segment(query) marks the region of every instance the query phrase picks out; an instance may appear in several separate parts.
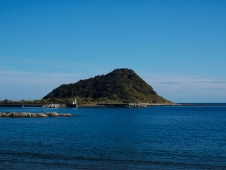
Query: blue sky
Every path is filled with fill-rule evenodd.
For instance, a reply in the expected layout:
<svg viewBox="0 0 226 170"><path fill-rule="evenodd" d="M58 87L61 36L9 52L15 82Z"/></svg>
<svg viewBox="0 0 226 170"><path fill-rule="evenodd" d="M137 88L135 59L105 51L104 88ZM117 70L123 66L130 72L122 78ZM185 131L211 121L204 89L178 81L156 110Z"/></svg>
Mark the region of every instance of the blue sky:
<svg viewBox="0 0 226 170"><path fill-rule="evenodd" d="M132 69L149 84L153 87L158 94L174 102L226 102L226 18L226 0L114 0L110 1L102 0L85 0L81 1L71 0L57 0L53 1L47 0L0 0L0 100L8 99L15 100L27 99L26 100L40 99L55 88L62 84L72 83L101 74L105 74L117 68L128 68Z"/></svg>

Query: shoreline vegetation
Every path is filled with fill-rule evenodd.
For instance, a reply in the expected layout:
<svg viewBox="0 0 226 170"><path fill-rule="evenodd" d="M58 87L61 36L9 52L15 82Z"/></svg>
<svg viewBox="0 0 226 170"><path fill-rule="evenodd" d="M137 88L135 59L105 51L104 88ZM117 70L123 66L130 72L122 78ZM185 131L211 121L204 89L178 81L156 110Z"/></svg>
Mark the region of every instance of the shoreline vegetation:
<svg viewBox="0 0 226 170"><path fill-rule="evenodd" d="M75 99L74 98L66 99L57 98L53 98L51 99L31 100L25 100L15 101L6 99L2 101L0 99L0 105L37 105L57 104L62 105L71 104L73 103ZM140 104L144 103L147 105L151 105L149 106L156 105L178 105L172 102L153 103L137 102L123 102L107 100L106 101L104 100L98 101L100 100L92 101L88 100L90 99L80 98L76 96L77 102L79 107L80 106L84 107L87 106L97 106L103 104L118 104L135 103Z"/></svg>

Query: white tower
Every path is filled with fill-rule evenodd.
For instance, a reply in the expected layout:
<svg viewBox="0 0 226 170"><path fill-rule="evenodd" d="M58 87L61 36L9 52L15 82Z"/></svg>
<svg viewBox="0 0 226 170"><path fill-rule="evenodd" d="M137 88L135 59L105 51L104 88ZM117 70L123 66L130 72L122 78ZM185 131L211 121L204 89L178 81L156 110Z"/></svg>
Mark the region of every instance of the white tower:
<svg viewBox="0 0 226 170"><path fill-rule="evenodd" d="M75 97L74 105L75 103L77 106L77 101Z"/></svg>

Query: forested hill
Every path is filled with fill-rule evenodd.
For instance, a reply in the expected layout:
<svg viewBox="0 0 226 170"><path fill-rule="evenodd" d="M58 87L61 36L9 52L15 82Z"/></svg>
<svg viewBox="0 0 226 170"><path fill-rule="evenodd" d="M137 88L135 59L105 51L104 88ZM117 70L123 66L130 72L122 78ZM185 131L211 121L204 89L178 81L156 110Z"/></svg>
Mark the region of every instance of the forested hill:
<svg viewBox="0 0 226 170"><path fill-rule="evenodd" d="M67 99L73 98L75 97L84 101L97 102L113 102L117 103L122 102L135 102L158 103L168 103L170 102L157 94L150 85L149 85L136 74L133 70L129 69L116 69L111 72L105 75L100 75L85 80L81 80L76 83L70 84L64 84L55 89L43 98L44 99L62 98Z"/></svg>

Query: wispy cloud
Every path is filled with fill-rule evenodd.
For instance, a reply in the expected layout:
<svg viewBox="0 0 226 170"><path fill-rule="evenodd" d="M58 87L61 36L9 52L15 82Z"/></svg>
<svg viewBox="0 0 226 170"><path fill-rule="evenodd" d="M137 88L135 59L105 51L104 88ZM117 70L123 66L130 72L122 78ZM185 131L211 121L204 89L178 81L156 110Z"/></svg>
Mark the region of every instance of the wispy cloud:
<svg viewBox="0 0 226 170"><path fill-rule="evenodd" d="M187 77L173 76L159 75L157 76L147 76L144 78L150 85L163 87L164 86L168 88L169 87L171 88L176 87L176 88L180 87L180 89L192 88L196 88L198 87L203 89L207 88L212 89L216 88L217 89L221 88L225 88L226 80L211 79L207 79L194 77Z"/></svg>
<svg viewBox="0 0 226 170"><path fill-rule="evenodd" d="M192 91L195 90L203 90L201 91L206 90L226 90L226 88L219 88L215 87L217 88L197 88L187 89Z"/></svg>
<svg viewBox="0 0 226 170"><path fill-rule="evenodd" d="M12 67L4 66L1 64L0 65L0 71L9 71L11 68Z"/></svg>
<svg viewBox="0 0 226 170"><path fill-rule="evenodd" d="M197 80L195 81L191 81L194 83L205 83L209 81L203 80L198 80L200 81Z"/></svg>
<svg viewBox="0 0 226 170"><path fill-rule="evenodd" d="M2 67L1 66L0 73L0 93L1 95L0 100L2 100L6 98L14 100L29 99L40 99L55 88L62 84L67 84L76 82L82 78L82 75L71 73L60 73L56 72L54 73L32 72L25 72L16 70L6 69Z"/></svg>
<svg viewBox="0 0 226 170"><path fill-rule="evenodd" d="M187 100L185 100L190 98L190 101L195 102L195 101L199 102L201 101L205 102L206 101L210 102L226 100L226 79L221 79L205 78L194 76L189 76L165 75L160 75L154 74L156 75L146 75L142 78L149 84L153 87L156 92L164 97L173 101L183 101L190 102Z"/></svg>
<svg viewBox="0 0 226 170"><path fill-rule="evenodd" d="M226 84L226 81L213 81L210 83L219 84Z"/></svg>
<svg viewBox="0 0 226 170"><path fill-rule="evenodd" d="M3 73L2 74L0 70L0 76L1 80L0 84L14 83L29 84L27 83L33 84L38 83L42 83L55 84L58 82L68 82L66 83L75 82L79 77L80 79L81 75L75 74L70 74L64 73L66 74L58 73L47 73L29 72L11 71L7 71L7 73Z"/></svg>
<svg viewBox="0 0 226 170"><path fill-rule="evenodd" d="M181 84L181 82L160 82L160 84L165 84L172 85Z"/></svg>

